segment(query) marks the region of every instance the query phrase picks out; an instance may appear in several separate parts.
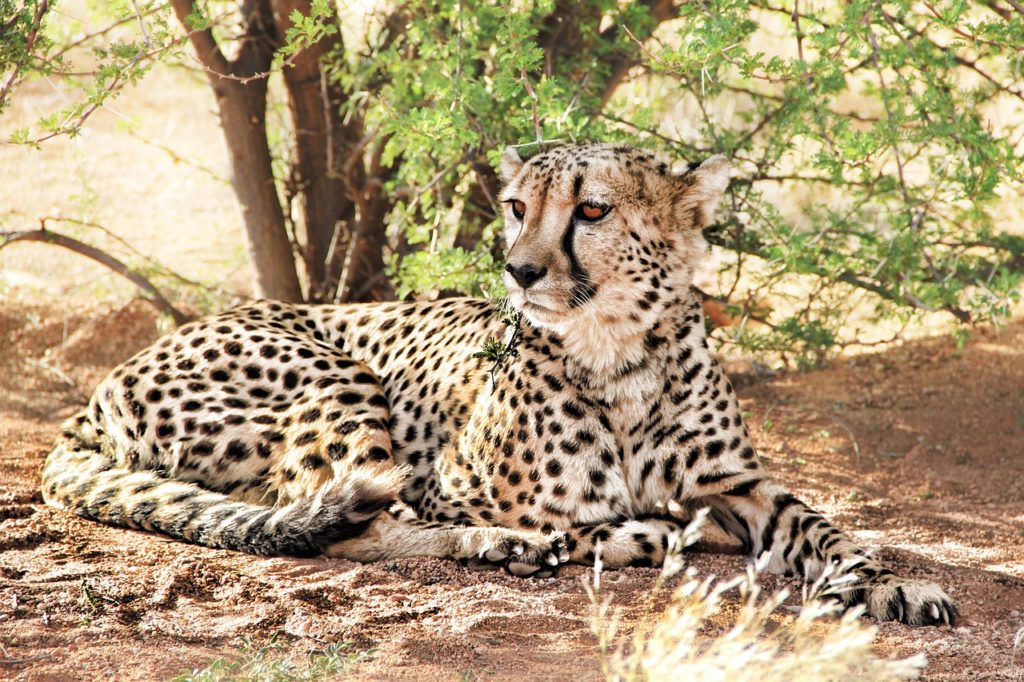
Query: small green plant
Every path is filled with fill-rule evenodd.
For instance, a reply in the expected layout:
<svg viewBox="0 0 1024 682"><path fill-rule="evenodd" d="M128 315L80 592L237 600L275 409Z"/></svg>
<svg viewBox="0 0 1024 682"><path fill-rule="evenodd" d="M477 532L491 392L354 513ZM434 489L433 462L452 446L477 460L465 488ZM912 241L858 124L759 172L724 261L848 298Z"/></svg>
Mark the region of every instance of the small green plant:
<svg viewBox="0 0 1024 682"><path fill-rule="evenodd" d="M474 353L473 358L482 358L493 362L490 374L493 384L497 372L508 358L518 356L518 344L520 340L520 328L521 314L517 312L508 304L507 300L503 300L499 307L499 319L508 329L506 333L506 340L502 341L492 337L487 338L481 351Z"/></svg>
<svg viewBox="0 0 1024 682"><path fill-rule="evenodd" d="M275 634L267 644L260 646L254 644L250 638L244 638L240 654L234 657L216 659L205 668L182 672L169 682L219 682L223 681L266 682L285 682L332 679L339 676L358 663L371 659L377 650L351 651L351 642L342 642L329 645L323 649L311 652L304 661L294 662L274 653L285 647Z"/></svg>
<svg viewBox="0 0 1024 682"><path fill-rule="evenodd" d="M862 606L843 612L832 596L852 588L853 577L841 567L830 566L816 582L804 589L804 604L796 617L780 610L788 595L786 591L764 597L756 581L767 565L766 556L748 568L747 573L725 581L697 578L695 569L686 566L681 550L697 541L707 510L702 510L682 533L671 539L665 566L642 607L638 623L630 634L623 633L621 613L612 609L611 598L601 594L601 564L599 552L591 582L585 584L592 605L591 626L598 641L602 674L606 680L618 682L677 679L697 682L728 679L732 682L793 682L846 679L887 681L916 678L926 662L923 654L900 660L878 658L870 648L877 629L861 621ZM726 624L723 632L708 635L721 627L720 615L729 593L738 592L740 609ZM664 594L670 579L682 574L682 580L668 596L668 606L659 614L653 607Z"/></svg>
<svg viewBox="0 0 1024 682"><path fill-rule="evenodd" d="M95 595L87 579L83 578L80 584L80 592L79 605L83 612L87 614L94 614L100 610L100 601Z"/></svg>

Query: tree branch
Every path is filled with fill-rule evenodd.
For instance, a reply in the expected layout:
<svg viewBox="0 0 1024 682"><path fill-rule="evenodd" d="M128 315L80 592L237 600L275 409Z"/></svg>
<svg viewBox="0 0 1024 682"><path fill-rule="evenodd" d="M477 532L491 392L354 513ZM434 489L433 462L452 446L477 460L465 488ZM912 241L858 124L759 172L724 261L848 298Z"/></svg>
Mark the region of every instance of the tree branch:
<svg viewBox="0 0 1024 682"><path fill-rule="evenodd" d="M931 312L939 310L947 312L963 323L970 323L972 319L970 312L949 303L938 307L928 305L912 294L901 294L882 285L864 278L861 274L848 270L833 274L820 266L806 263L800 273L814 275L825 280L837 280L849 285L872 293L886 300L902 305ZM707 243L735 251L742 252L768 260L767 256L759 250L756 244L738 245L733 242L728 243L713 232L705 233ZM827 249L822 253L830 253Z"/></svg>
<svg viewBox="0 0 1024 682"><path fill-rule="evenodd" d="M191 319L172 305L150 281L118 259L92 246L67 236L42 227L37 230L9 232L0 232L0 249L19 241L31 241L58 245L91 259L101 264L128 279L139 288L145 298L160 311L171 316L178 326L187 322Z"/></svg>
<svg viewBox="0 0 1024 682"><path fill-rule="evenodd" d="M213 34L212 29L208 27L200 30L193 28L189 19L195 9L195 3L191 0L171 0L171 4L180 23L186 29L198 59L208 69L218 73L225 74L232 73L231 65L221 50Z"/></svg>

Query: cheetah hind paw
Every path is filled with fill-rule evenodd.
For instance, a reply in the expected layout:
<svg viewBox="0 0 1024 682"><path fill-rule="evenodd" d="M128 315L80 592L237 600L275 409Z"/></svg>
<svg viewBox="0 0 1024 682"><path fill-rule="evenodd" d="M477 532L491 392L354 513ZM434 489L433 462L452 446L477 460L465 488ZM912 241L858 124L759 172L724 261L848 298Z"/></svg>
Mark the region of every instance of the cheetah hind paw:
<svg viewBox="0 0 1024 682"><path fill-rule="evenodd" d="M958 615L956 607L941 587L932 582L901 578L891 578L868 588L865 600L868 613L880 621L895 620L908 625L954 625Z"/></svg>

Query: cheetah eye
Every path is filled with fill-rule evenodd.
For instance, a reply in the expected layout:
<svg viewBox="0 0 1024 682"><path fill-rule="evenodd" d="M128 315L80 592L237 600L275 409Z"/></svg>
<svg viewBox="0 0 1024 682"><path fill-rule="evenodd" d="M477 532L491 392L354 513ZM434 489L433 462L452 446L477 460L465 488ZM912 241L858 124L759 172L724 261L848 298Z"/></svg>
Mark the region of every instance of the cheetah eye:
<svg viewBox="0 0 1024 682"><path fill-rule="evenodd" d="M607 215L610 211L612 207L589 203L583 203L578 205L575 212L578 219L591 222L596 221Z"/></svg>
<svg viewBox="0 0 1024 682"><path fill-rule="evenodd" d="M506 202L511 204L513 214L517 220L522 220L525 214L526 207L524 202L516 199L513 199Z"/></svg>

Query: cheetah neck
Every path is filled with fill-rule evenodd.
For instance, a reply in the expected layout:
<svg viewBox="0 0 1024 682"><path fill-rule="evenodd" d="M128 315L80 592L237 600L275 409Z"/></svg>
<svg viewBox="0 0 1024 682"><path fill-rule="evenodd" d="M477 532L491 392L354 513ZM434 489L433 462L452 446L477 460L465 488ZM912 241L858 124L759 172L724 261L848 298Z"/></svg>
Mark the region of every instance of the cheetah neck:
<svg viewBox="0 0 1024 682"><path fill-rule="evenodd" d="M607 317L594 316L581 319L561 334L564 352L566 377L572 382L610 403L632 400L646 401L657 396L660 392L666 367L673 355L677 330L683 326L692 314L692 302L684 299L668 304L653 325L636 324L627 319L610 321Z"/></svg>

